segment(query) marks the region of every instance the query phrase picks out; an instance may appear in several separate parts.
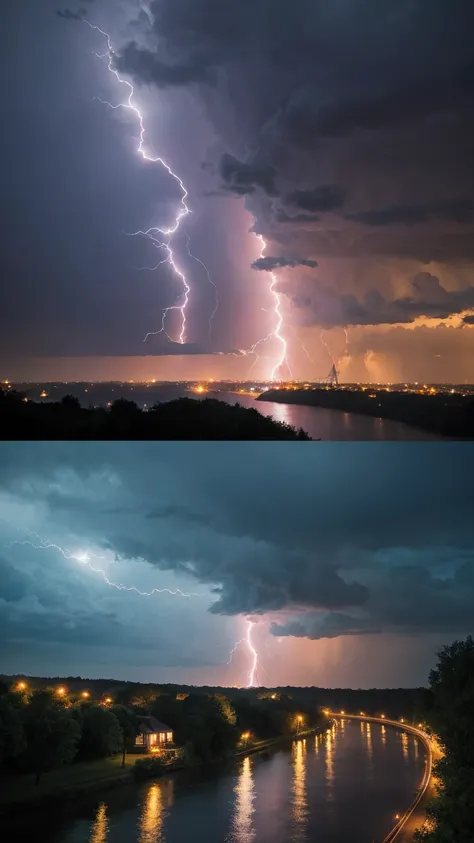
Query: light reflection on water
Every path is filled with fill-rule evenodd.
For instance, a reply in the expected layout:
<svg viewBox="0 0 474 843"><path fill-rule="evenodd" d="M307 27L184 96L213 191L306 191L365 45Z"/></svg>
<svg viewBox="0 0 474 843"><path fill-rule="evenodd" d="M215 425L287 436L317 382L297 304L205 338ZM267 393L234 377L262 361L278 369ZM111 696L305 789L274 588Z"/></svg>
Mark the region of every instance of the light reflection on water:
<svg viewBox="0 0 474 843"><path fill-rule="evenodd" d="M91 835L90 833L89 843L106 843L107 839L108 831L107 808L106 803L100 803L97 810L91 829Z"/></svg>
<svg viewBox="0 0 474 843"><path fill-rule="evenodd" d="M164 778L145 786L113 791L86 817L79 812L77 819L68 817L58 830L53 827L54 818L50 818L51 828L49 834L42 828L41 843L185 843L195 839L211 843L307 843L318 840L324 843L364 843L385 838L392 825L394 815L408 807L421 780L425 761L424 749L416 740L393 728L344 720L319 736L300 738L287 747L277 747L270 752L248 756L224 766L183 772L169 779ZM35 828L30 828L25 843L35 839Z"/></svg>
<svg viewBox="0 0 474 843"><path fill-rule="evenodd" d="M232 825L232 832L227 839L231 843L251 843L255 836L255 832L252 822L252 816L255 810L253 803L255 798L253 777L252 774L252 758L248 756L243 759L240 775L234 788L235 798L235 810Z"/></svg>
<svg viewBox="0 0 474 843"><path fill-rule="evenodd" d="M306 767L305 758L307 750L306 739L300 739L293 743L292 752L293 771L292 794L292 813L294 828L293 840L298 841L303 841L306 839L305 828L308 813L307 809L306 788Z"/></svg>

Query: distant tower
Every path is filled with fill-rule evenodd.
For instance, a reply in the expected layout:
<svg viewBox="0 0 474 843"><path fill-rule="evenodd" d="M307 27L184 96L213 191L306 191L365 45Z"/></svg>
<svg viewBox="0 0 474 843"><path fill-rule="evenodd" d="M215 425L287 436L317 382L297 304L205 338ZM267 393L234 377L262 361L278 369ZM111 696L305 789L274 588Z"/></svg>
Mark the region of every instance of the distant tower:
<svg viewBox="0 0 474 843"><path fill-rule="evenodd" d="M335 364L333 364L333 365L328 376L327 377L327 382L334 386L338 386L338 375Z"/></svg>

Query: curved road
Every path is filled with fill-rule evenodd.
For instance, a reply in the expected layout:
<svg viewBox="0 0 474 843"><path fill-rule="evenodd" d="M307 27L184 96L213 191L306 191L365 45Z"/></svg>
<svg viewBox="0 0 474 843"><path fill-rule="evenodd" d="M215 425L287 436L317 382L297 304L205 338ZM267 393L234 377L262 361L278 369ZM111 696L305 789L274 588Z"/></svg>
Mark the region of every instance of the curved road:
<svg viewBox="0 0 474 843"><path fill-rule="evenodd" d="M334 718L373 722L383 725L389 725L405 731L418 737L424 745L427 752L427 761L421 785L413 802L394 827L381 843L392 843L396 841L400 843L410 843L414 830L422 824L423 818L419 816L416 810L422 808L421 804L426 796L429 788L433 788L432 770L433 762L433 748L429 737L421 728L410 725L401 720L397 721L382 717L346 714L345 712L335 712L325 709L325 713Z"/></svg>

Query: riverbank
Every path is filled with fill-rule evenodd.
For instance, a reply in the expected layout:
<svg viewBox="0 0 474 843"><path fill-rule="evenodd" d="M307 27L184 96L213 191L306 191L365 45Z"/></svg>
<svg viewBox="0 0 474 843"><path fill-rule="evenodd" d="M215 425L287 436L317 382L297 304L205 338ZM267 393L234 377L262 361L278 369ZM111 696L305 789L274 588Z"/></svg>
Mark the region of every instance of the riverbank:
<svg viewBox="0 0 474 843"><path fill-rule="evenodd" d="M125 785L134 783L134 766L137 761L149 756L131 754L126 757L125 767L122 766L122 754L113 757L91 762L84 762L62 767L44 775L38 786L31 774L12 776L0 782L0 816L11 815L24 808L33 809L43 809L57 806L58 802L69 803ZM318 734L330 727L326 722L325 726L298 733L293 737L287 735L253 743L239 749L229 757L234 758L264 751L279 745L286 744L298 737ZM148 778L152 779L166 777L187 768L181 763L162 768L160 775L155 773ZM196 764L197 767L220 763L224 759L219 759L206 765Z"/></svg>
<svg viewBox="0 0 474 843"><path fill-rule="evenodd" d="M316 389L282 389L268 390L257 397L257 401L299 405L339 411L398 422L445 437L453 439L467 439L474 438L474 398L470 395L439 393L426 395L411 393L363 390L329 389L318 388Z"/></svg>
<svg viewBox="0 0 474 843"><path fill-rule="evenodd" d="M437 744L420 728L387 718L335 713L330 715L339 719L374 722L386 727L396 728L415 735L424 744L427 754L426 767L422 782L413 802L382 842L383 843L413 843L414 833L424 825L426 817L426 810L429 802L436 794L437 783L433 773L433 763L439 759L441 754Z"/></svg>

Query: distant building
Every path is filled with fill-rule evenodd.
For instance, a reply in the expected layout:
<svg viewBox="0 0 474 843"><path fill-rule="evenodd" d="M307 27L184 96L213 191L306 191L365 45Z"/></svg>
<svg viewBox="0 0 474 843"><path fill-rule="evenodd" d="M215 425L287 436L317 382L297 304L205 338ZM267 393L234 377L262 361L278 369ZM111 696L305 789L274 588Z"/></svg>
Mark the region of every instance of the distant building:
<svg viewBox="0 0 474 843"><path fill-rule="evenodd" d="M142 749L145 752L157 752L161 749L168 749L167 745L173 743L174 734L172 729L152 716L140 716L138 719L138 733L135 739L135 748L138 750Z"/></svg>

